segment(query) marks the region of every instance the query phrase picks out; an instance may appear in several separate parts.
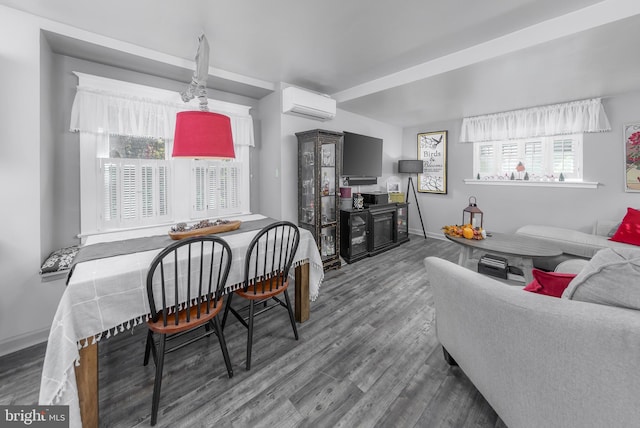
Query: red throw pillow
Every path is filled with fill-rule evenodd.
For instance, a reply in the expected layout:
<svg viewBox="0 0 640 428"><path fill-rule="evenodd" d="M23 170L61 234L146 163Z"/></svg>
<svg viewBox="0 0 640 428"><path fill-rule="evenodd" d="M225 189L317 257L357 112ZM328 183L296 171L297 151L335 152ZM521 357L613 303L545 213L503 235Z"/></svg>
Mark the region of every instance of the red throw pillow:
<svg viewBox="0 0 640 428"><path fill-rule="evenodd" d="M533 268L532 273L535 279L523 289L524 290L540 294L556 297L561 297L562 294L567 286L576 275L573 273L547 272Z"/></svg>
<svg viewBox="0 0 640 428"><path fill-rule="evenodd" d="M640 211L629 207L626 214L616 232L609 240L640 246Z"/></svg>

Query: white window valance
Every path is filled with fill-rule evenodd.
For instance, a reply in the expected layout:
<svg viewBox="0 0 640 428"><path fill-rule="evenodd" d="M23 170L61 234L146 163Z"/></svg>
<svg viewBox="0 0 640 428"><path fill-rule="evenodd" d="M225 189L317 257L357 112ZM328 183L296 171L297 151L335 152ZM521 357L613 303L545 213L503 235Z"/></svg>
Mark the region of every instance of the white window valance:
<svg viewBox="0 0 640 428"><path fill-rule="evenodd" d="M460 142L470 142L493 141L582 133L610 131L611 127L602 105L600 98L572 102L486 115L464 118L462 124L460 136Z"/></svg>
<svg viewBox="0 0 640 428"><path fill-rule="evenodd" d="M169 139L174 137L176 115L179 111L198 110L197 100L189 103L183 103L178 93L79 73L75 73L80 78L71 112L70 131L116 135L128 135ZM230 118L234 144L238 146L254 146L253 120L249 113L250 107L209 99L209 111L226 115Z"/></svg>

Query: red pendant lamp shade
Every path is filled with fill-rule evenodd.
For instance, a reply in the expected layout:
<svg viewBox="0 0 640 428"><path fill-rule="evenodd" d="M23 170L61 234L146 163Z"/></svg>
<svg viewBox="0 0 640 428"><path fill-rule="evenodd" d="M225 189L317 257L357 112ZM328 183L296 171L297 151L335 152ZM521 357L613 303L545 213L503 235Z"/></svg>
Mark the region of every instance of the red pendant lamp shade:
<svg viewBox="0 0 640 428"><path fill-rule="evenodd" d="M177 113L172 157L205 158L235 158L234 148L230 122L230 118L220 114L204 111L185 111Z"/></svg>

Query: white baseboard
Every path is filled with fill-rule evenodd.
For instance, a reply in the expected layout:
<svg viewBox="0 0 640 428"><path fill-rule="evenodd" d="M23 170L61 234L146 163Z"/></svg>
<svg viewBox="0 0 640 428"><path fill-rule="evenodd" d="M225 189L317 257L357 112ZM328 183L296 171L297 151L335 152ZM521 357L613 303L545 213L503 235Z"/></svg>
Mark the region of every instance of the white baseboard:
<svg viewBox="0 0 640 428"><path fill-rule="evenodd" d="M4 356L40 343L46 342L48 339L50 328L46 328L44 329L28 333L18 336L16 336L0 341L0 356Z"/></svg>
<svg viewBox="0 0 640 428"><path fill-rule="evenodd" d="M427 238L431 238L443 240L446 239L443 233L434 233L427 231L426 234L427 234ZM415 229L410 227L408 231L410 235L419 235L419 236L424 238L424 236L423 232L421 228Z"/></svg>

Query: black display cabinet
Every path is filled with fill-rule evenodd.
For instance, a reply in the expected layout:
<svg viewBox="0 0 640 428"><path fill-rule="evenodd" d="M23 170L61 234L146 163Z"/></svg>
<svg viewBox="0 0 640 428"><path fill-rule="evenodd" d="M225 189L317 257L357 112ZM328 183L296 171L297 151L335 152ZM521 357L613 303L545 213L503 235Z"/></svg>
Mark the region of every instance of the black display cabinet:
<svg viewBox="0 0 640 428"><path fill-rule="evenodd" d="M298 222L299 226L310 231L314 237L321 255L324 269L340 268L340 218L338 214L339 210L339 182L341 153L343 134L339 132L320 130L312 130L304 132L296 133L298 141Z"/></svg>
<svg viewBox="0 0 640 428"><path fill-rule="evenodd" d="M366 257L375 255L395 247L409 240L408 231L408 203L393 203L389 204L371 205L367 208L359 210L355 209L340 210L341 232L340 253L347 263L351 263Z"/></svg>

